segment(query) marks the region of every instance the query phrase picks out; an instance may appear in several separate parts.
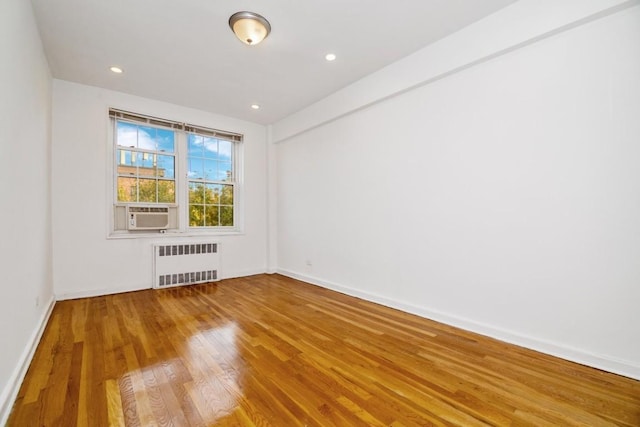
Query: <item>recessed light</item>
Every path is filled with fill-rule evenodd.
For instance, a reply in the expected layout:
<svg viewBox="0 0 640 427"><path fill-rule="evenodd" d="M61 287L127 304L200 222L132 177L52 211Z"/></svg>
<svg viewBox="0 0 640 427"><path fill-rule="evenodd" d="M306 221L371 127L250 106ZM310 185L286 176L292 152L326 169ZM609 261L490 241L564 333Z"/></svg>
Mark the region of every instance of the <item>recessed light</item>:
<svg viewBox="0 0 640 427"><path fill-rule="evenodd" d="M332 53L330 53L326 55L325 58L328 61L334 61L336 59L336 55Z"/></svg>
<svg viewBox="0 0 640 427"><path fill-rule="evenodd" d="M119 67L115 66L112 66L111 68L110 66L110 70L115 73L119 74L123 73L123 69Z"/></svg>
<svg viewBox="0 0 640 427"><path fill-rule="evenodd" d="M251 107L252 109L256 110L260 109L260 105L256 104L252 104Z"/></svg>

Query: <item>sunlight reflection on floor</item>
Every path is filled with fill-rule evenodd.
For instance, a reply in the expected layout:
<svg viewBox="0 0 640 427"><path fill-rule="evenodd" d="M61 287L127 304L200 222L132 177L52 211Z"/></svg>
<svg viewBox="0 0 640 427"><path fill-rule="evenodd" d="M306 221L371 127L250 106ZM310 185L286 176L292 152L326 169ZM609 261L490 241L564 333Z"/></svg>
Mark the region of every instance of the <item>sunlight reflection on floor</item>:
<svg viewBox="0 0 640 427"><path fill-rule="evenodd" d="M123 425L127 419L139 419L142 425L151 425L156 420L161 420L178 425L191 424L195 421L203 422L207 425L213 425L236 411L242 396L242 373L237 369L243 365L239 357L236 342L237 326L233 321L222 326L200 331L193 324L193 333L183 345L173 345L182 350L180 356L131 371L119 378L117 384L105 384L109 406L109 418L112 425ZM138 365L134 351L132 347L123 349L128 365ZM186 324L181 326L190 327Z"/></svg>

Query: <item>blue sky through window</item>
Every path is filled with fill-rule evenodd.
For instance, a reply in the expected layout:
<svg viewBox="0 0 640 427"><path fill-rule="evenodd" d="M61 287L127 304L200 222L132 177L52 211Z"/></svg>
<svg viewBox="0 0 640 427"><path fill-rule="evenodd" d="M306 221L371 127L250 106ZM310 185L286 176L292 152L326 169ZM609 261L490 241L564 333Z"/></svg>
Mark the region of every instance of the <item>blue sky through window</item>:
<svg viewBox="0 0 640 427"><path fill-rule="evenodd" d="M157 154L151 153L138 152L127 150L118 150L118 165L144 168L149 169L157 169L157 176L162 178L175 179L175 157L172 155L164 155L160 153L174 154L175 148L175 133L170 130L138 125L126 122L117 121L117 142L118 146L159 152Z"/></svg>
<svg viewBox="0 0 640 427"><path fill-rule="evenodd" d="M188 134L188 175L190 179L202 179L210 181L225 181L231 179L232 171L233 142L192 134Z"/></svg>
<svg viewBox="0 0 640 427"><path fill-rule="evenodd" d="M175 149L175 136L174 132L170 130L138 125L126 122L117 121L117 142L119 146L135 148L146 150L161 151L169 153L174 153Z"/></svg>

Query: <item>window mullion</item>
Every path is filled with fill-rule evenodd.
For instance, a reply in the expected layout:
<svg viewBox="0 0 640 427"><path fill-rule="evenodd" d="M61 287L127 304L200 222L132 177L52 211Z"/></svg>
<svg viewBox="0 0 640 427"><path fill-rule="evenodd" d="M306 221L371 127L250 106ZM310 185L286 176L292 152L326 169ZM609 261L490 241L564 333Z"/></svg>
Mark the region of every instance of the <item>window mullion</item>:
<svg viewBox="0 0 640 427"><path fill-rule="evenodd" d="M176 180L176 200L179 206L178 221L178 227L181 232L185 232L187 228L189 219L188 210L188 178L187 173L188 169L187 164L187 133L180 131L175 133L177 134L176 143L176 172L175 176Z"/></svg>

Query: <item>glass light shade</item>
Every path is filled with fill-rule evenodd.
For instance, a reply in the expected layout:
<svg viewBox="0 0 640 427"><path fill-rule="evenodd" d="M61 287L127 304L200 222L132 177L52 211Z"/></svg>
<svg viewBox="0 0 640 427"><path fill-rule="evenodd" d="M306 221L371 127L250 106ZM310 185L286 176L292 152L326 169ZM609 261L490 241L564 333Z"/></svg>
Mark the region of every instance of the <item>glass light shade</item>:
<svg viewBox="0 0 640 427"><path fill-rule="evenodd" d="M251 12L238 12L230 17L229 22L230 27L239 39L244 43L248 45L254 45L259 43L269 35L271 28L269 23L266 19L259 15Z"/></svg>

